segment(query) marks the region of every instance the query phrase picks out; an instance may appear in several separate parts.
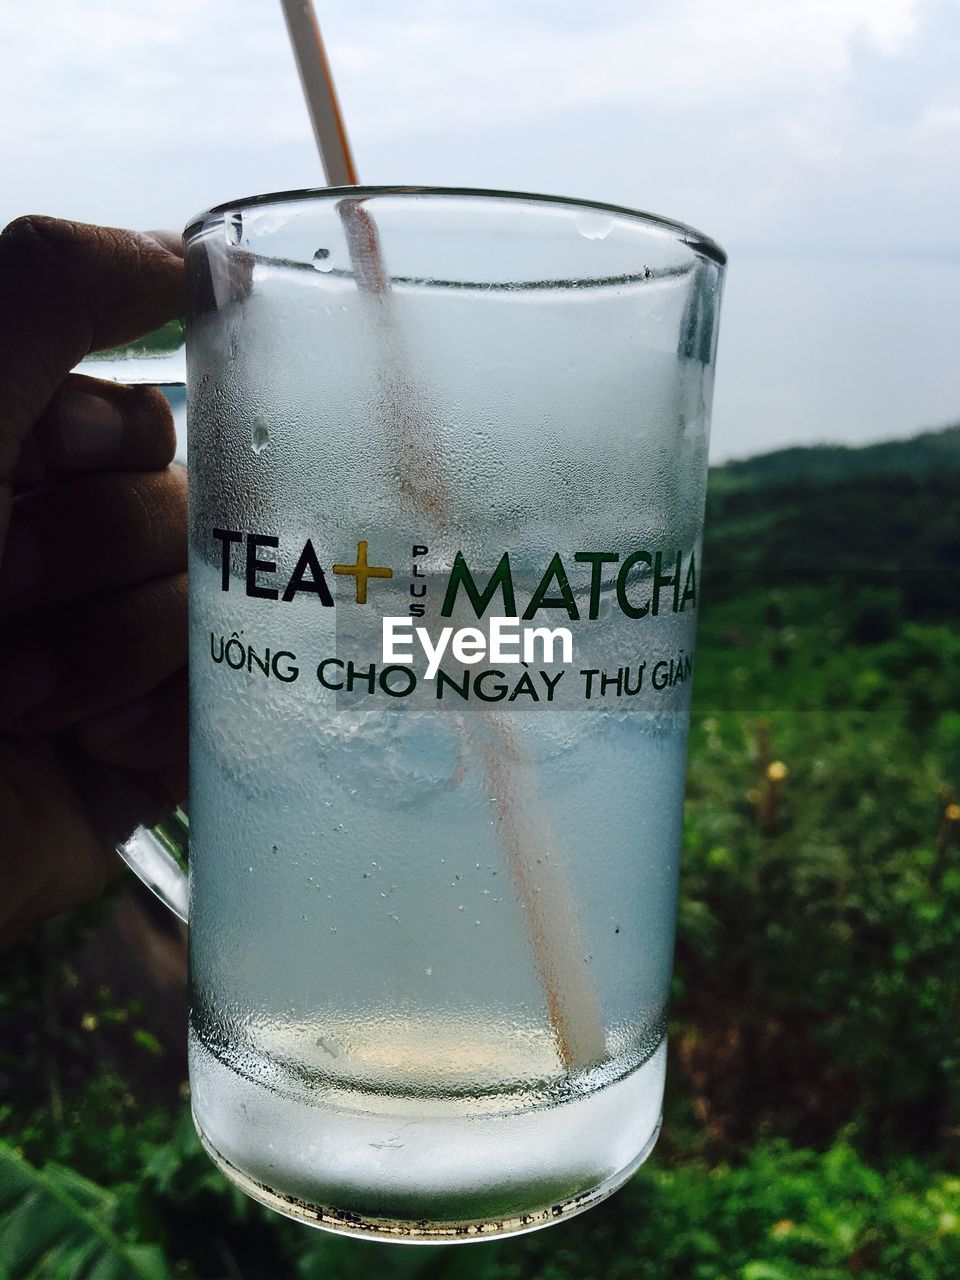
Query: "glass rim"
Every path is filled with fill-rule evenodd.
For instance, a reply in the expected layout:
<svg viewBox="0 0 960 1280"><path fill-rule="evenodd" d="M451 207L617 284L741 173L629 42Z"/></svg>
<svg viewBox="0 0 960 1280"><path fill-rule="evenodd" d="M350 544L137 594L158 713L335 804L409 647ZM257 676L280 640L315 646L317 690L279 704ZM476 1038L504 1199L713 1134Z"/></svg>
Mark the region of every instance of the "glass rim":
<svg viewBox="0 0 960 1280"><path fill-rule="evenodd" d="M723 267L727 264L727 252L713 239L689 224L618 204L554 195L507 190L464 187L391 184L304 188L250 196L219 203L189 219L183 234L185 242L199 235L210 220L237 210L320 200L357 199L409 196L465 197L493 203L514 201L557 206L616 215L640 223L653 230L668 233L676 241Z"/></svg>

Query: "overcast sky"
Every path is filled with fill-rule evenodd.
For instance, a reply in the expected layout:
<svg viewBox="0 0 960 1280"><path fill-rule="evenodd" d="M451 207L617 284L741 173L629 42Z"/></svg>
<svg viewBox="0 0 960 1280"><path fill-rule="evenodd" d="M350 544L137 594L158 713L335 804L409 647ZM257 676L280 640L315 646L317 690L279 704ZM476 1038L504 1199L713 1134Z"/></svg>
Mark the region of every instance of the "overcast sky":
<svg viewBox="0 0 960 1280"><path fill-rule="evenodd" d="M363 180L517 188L615 201L691 222L719 240L731 253L715 408L715 456L736 456L794 441L875 439L960 420L960 0L450 0L327 0L319 9ZM0 15L0 105L5 123L0 219L31 211L136 226L179 226L203 207L242 195L321 182L280 11L272 0L49 0L44 4L8 4Z"/></svg>

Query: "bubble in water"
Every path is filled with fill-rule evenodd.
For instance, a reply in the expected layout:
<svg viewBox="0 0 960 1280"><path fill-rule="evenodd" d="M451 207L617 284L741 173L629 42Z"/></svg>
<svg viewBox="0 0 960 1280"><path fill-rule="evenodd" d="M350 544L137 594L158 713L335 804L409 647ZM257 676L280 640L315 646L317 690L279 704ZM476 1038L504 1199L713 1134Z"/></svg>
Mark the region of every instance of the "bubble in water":
<svg viewBox="0 0 960 1280"><path fill-rule="evenodd" d="M237 246L241 243L243 231L243 222L242 213L238 211L234 211L227 215L225 221L225 232L227 243L233 246Z"/></svg>
<svg viewBox="0 0 960 1280"><path fill-rule="evenodd" d="M327 273L333 269L333 263L330 250L326 248L318 248L313 255L313 263L314 269L320 272Z"/></svg>
<svg viewBox="0 0 960 1280"><path fill-rule="evenodd" d="M251 431L251 449L254 454L258 456L264 451L269 443L269 430L266 421L262 416L258 416L253 421Z"/></svg>
<svg viewBox="0 0 960 1280"><path fill-rule="evenodd" d="M604 240L614 228L614 219L605 214L580 212L575 218L575 226L580 235L589 240Z"/></svg>

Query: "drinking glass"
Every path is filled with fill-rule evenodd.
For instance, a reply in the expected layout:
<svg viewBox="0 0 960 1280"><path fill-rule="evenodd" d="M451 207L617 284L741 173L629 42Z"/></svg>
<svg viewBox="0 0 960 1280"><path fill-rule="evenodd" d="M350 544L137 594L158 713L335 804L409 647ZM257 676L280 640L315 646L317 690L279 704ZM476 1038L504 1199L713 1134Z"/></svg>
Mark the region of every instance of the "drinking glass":
<svg viewBox="0 0 960 1280"><path fill-rule="evenodd" d="M344 188L256 197L218 206L185 231L190 509L191 765L189 882L176 860L177 826L133 835L122 852L190 925L190 1073L195 1124L213 1161L253 1198L306 1223L374 1239L445 1243L529 1230L578 1213L619 1187L647 1156L659 1132L711 401L724 253L694 229L623 208L526 194L411 188Z"/></svg>

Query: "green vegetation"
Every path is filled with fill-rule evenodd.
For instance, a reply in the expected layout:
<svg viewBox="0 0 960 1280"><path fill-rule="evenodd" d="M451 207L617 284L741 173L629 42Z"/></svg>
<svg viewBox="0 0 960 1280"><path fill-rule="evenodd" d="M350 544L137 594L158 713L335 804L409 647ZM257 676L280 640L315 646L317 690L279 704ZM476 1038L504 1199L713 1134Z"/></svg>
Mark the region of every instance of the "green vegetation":
<svg viewBox="0 0 960 1280"><path fill-rule="evenodd" d="M120 961L109 950L99 977L90 953L106 908L54 922L7 959L0 1005L0 1277L182 1277L203 1280L391 1280L409 1276L481 1280L950 1280L960 1274L960 817L956 789L960 784L960 531L955 498L960 470L960 429L864 450L790 450L719 469L711 490L691 756L666 1125L655 1156L625 1190L591 1213L544 1233L462 1249L413 1250L325 1238L267 1214L228 1187L199 1150L177 1089L183 1078L182 1048L155 1006L120 992L110 976Z"/></svg>
<svg viewBox="0 0 960 1280"><path fill-rule="evenodd" d="M159 357L178 350L185 342L186 325L184 318L176 318L167 322L163 326L124 346L105 349L91 354L90 360L114 360L141 357Z"/></svg>

